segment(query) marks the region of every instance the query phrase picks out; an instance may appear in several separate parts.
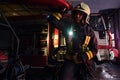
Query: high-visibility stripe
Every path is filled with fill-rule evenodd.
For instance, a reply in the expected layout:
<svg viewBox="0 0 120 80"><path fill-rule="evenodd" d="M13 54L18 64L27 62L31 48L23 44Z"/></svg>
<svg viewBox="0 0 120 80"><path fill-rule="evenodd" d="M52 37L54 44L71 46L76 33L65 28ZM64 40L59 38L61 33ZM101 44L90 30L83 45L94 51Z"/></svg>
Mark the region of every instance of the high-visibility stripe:
<svg viewBox="0 0 120 80"><path fill-rule="evenodd" d="M83 45L83 47L85 47L89 44L90 40L90 36L86 36L85 41Z"/></svg>
<svg viewBox="0 0 120 80"><path fill-rule="evenodd" d="M87 56L88 56L88 60L90 60L90 56L88 52L86 52Z"/></svg>
<svg viewBox="0 0 120 80"><path fill-rule="evenodd" d="M62 15L59 13L56 14L61 18L62 18Z"/></svg>
<svg viewBox="0 0 120 80"><path fill-rule="evenodd" d="M93 55L91 51L90 50L86 52L87 56L88 56L88 60L92 59L93 57Z"/></svg>
<svg viewBox="0 0 120 80"><path fill-rule="evenodd" d="M52 15L58 19L56 20L60 20L62 17L63 16L59 13L53 13Z"/></svg>
<svg viewBox="0 0 120 80"><path fill-rule="evenodd" d="M88 50L90 51L88 51L90 55L90 58L93 58L93 54L92 51Z"/></svg>

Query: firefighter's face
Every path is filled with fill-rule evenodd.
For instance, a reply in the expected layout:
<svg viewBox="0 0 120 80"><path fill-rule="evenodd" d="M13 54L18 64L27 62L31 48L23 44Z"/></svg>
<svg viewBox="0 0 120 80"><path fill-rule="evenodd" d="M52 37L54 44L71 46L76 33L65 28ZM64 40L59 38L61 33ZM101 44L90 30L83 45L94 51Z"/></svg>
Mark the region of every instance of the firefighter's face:
<svg viewBox="0 0 120 80"><path fill-rule="evenodd" d="M81 22L83 15L84 14L80 12L76 12L74 15L74 22L79 23Z"/></svg>

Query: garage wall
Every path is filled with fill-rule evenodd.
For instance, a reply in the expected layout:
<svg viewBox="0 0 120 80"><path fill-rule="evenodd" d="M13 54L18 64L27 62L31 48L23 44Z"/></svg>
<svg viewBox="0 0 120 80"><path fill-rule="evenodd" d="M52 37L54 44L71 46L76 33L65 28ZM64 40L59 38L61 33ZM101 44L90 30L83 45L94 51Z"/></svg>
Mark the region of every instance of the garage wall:
<svg viewBox="0 0 120 80"><path fill-rule="evenodd" d="M115 40L116 42L115 43L116 47L119 51L120 53L120 9L118 9L114 15L112 19L113 19L113 24L115 36Z"/></svg>

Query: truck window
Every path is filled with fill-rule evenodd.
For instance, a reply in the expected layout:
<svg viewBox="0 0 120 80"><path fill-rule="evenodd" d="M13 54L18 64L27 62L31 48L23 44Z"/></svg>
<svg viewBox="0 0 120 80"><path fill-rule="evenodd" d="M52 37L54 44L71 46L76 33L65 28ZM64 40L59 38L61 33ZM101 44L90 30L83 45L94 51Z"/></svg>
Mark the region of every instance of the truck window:
<svg viewBox="0 0 120 80"><path fill-rule="evenodd" d="M105 27L104 22L101 16L99 15L100 16L96 15L98 16L91 16L90 19L90 23L92 26L94 30L94 31L98 31L99 35L100 40L101 39L105 39L106 34L105 33Z"/></svg>

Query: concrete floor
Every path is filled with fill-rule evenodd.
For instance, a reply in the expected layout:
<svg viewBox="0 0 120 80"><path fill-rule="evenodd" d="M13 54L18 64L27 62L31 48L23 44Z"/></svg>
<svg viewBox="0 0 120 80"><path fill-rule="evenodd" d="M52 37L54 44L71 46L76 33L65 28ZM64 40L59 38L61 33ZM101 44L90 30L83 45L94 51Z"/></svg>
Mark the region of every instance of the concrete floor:
<svg viewBox="0 0 120 80"><path fill-rule="evenodd" d="M120 80L120 65L115 64L115 63L110 62L106 62L100 65L96 65L96 67L95 72L96 70L94 77L95 75L95 79L93 80ZM29 69L26 74L26 80L55 80L54 77L55 79L55 75L54 72L55 74L55 69L53 68L46 67L45 69Z"/></svg>
<svg viewBox="0 0 120 80"><path fill-rule="evenodd" d="M97 64L96 68L96 80L120 80L120 65L115 64L115 63L108 62L103 64L102 64L98 66Z"/></svg>

